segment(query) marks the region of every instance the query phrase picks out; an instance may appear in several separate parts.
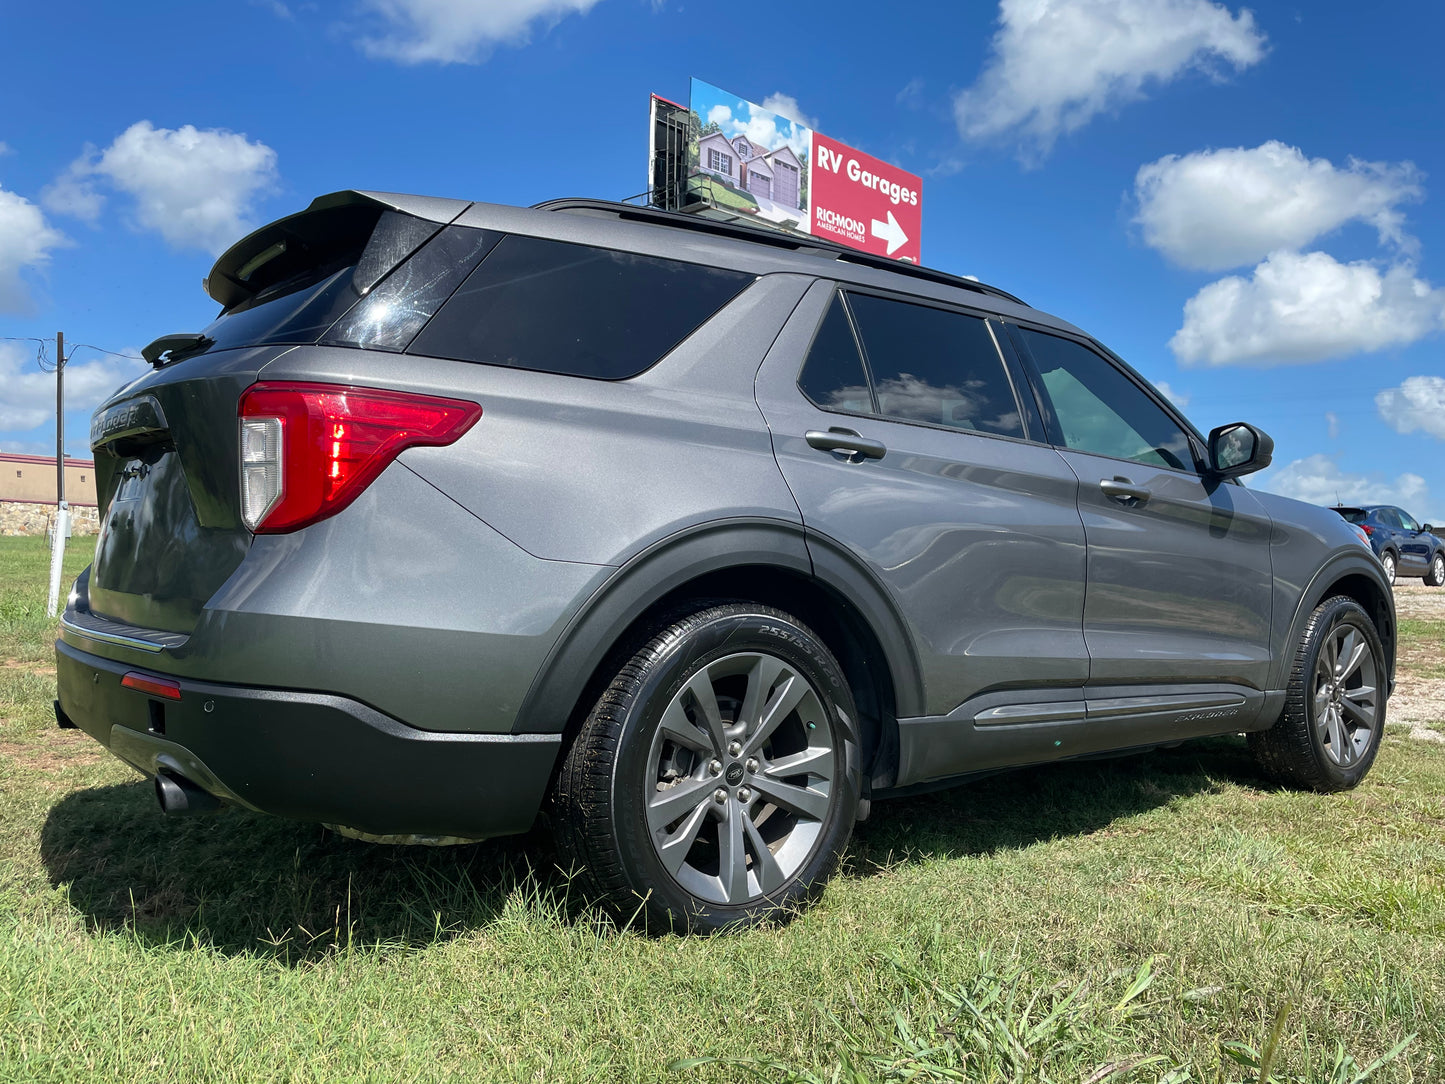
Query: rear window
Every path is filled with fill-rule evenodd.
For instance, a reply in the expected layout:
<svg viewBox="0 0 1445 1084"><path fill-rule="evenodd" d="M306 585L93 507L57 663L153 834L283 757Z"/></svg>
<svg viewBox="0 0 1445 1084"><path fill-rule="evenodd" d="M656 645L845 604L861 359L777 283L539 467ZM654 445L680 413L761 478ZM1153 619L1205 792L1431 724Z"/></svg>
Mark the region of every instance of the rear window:
<svg viewBox="0 0 1445 1084"><path fill-rule="evenodd" d="M1339 514L1348 522L1354 524L1359 524L1364 522L1367 517L1367 513L1363 509L1338 507L1334 510Z"/></svg>
<svg viewBox="0 0 1445 1084"><path fill-rule="evenodd" d="M309 228L309 235L295 233L285 237L242 269L247 287L258 288L254 295L224 312L202 332L215 342L211 349L278 343L314 343L372 286L440 229L440 225L393 211L364 214L351 207L315 216L297 224L297 229Z"/></svg>
<svg viewBox="0 0 1445 1084"><path fill-rule="evenodd" d="M465 361L611 380L633 377L655 363L750 284L754 276L720 268L550 240L511 235L502 239L411 344L408 352Z"/></svg>

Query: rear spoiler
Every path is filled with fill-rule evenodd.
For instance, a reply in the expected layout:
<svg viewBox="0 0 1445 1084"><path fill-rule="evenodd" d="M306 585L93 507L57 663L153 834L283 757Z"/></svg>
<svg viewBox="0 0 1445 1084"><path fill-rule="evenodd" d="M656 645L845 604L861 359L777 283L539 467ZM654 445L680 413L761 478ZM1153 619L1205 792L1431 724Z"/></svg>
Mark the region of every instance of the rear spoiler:
<svg viewBox="0 0 1445 1084"><path fill-rule="evenodd" d="M252 297L259 289L249 284L250 273L266 261L267 255L297 245L311 247L333 230L338 215L345 216L346 209L355 208L357 215L392 210L441 224L452 222L472 205L470 201L355 190L344 190L317 197L306 209L262 227L236 243L219 257L203 283L206 293L227 310Z"/></svg>

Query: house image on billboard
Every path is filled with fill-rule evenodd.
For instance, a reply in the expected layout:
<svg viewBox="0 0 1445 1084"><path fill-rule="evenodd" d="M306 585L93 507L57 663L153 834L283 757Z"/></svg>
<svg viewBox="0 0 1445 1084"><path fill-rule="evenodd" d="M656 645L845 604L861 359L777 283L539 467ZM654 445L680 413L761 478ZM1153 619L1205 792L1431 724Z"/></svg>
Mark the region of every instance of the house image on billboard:
<svg viewBox="0 0 1445 1084"><path fill-rule="evenodd" d="M771 152L755 145L743 134L729 139L721 132L714 132L699 138L699 165L704 170L727 179L737 187L787 208L800 209L800 162L787 143Z"/></svg>

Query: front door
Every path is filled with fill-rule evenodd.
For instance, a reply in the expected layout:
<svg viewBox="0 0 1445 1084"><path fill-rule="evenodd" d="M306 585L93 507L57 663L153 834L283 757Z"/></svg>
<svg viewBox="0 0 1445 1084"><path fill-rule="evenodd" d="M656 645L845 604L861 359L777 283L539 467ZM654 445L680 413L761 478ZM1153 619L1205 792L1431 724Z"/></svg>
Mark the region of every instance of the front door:
<svg viewBox="0 0 1445 1084"><path fill-rule="evenodd" d="M1090 697L1146 708L1152 695L1162 707L1214 686L1264 691L1269 671L1273 584L1269 540L1273 524L1260 503L1242 486L1203 476L1200 444L1142 384L1086 343L1036 329L1018 328L1016 338L1029 356L1056 445L1079 480L1079 506L1088 546L1084 633L1090 656ZM1246 693L1238 709L1241 719L1259 699ZM1236 704L1234 693L1220 690L1219 704ZM1119 686L1138 686L1132 699Z"/></svg>

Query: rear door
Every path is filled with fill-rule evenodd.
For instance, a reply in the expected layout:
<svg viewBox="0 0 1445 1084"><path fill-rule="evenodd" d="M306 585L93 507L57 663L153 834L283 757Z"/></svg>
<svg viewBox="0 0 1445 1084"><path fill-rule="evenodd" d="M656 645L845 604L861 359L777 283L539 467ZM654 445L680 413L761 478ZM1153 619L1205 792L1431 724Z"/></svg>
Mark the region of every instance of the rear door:
<svg viewBox="0 0 1445 1084"><path fill-rule="evenodd" d="M1271 519L1245 487L1202 477L1200 443L1149 389L1089 343L1039 329L1016 328L1017 341L1028 358L1053 440L1079 480L1078 499L1088 546L1084 631L1090 658L1091 719L1111 710L1093 701L1110 701L1118 712L1164 710L1172 703L1195 711L1228 710L1242 716L1258 697L1237 690L1265 690L1269 671L1273 584L1270 549ZM1230 686L1211 697L1208 686ZM1132 697L1120 686L1137 686Z"/></svg>
<svg viewBox="0 0 1445 1084"><path fill-rule="evenodd" d="M1082 634L1084 537L1076 506L1077 481L1020 404L996 342L1002 328L981 314L819 283L810 290L762 365L757 384L759 404L772 431L777 459L801 511L816 564L839 553L881 584L905 622L917 652L924 685L918 696L900 689L900 711L941 718L989 689L1052 688L1055 699L1079 701L1089 665ZM939 762L928 766L931 778L956 773L970 765ZM957 723L968 730L972 713Z"/></svg>

